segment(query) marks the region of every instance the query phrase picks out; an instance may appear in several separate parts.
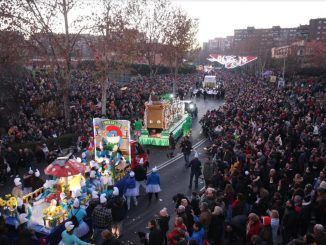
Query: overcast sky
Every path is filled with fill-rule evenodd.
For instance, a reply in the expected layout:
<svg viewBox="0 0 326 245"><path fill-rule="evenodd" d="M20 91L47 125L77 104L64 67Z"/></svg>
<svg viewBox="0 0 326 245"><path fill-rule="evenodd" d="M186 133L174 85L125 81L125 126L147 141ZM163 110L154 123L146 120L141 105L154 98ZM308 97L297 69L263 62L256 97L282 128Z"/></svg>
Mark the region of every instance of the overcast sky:
<svg viewBox="0 0 326 245"><path fill-rule="evenodd" d="M258 28L268 28L279 24L282 27L295 27L301 24L308 24L310 18L326 18L326 1L322 0L317 1L301 0L278 0L274 1L266 0L257 0L253 1L241 0L172 0L173 3L181 7L188 12L191 17L199 19L199 29L198 38L201 45L203 42L216 37L224 37L228 35L233 35L233 30L236 29L245 28L248 26L254 26Z"/></svg>

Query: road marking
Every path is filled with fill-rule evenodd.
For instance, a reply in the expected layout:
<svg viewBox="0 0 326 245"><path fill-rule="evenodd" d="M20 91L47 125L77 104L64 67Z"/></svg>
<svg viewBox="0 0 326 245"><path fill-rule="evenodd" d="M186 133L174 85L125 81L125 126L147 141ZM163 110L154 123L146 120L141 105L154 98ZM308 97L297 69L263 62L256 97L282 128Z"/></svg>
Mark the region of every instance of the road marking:
<svg viewBox="0 0 326 245"><path fill-rule="evenodd" d="M160 170L170 165L176 161L182 158L183 157L183 153L179 153L178 155L171 159L170 159L163 163L158 166L157 165L157 170ZM207 141L207 138L205 138L201 140L196 143L193 147L193 149L196 149L197 148ZM153 171L150 171L146 174L149 174Z"/></svg>

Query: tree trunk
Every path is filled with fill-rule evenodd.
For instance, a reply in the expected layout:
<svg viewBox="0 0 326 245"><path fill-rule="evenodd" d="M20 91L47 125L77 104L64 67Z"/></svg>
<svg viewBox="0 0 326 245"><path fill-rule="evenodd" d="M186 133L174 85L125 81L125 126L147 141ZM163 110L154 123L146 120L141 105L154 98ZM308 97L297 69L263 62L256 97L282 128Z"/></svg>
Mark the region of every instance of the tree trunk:
<svg viewBox="0 0 326 245"><path fill-rule="evenodd" d="M101 108L102 116L106 116L107 100L107 90L109 83L109 79L107 76L106 79L103 81L102 88L101 105L102 107Z"/></svg>
<svg viewBox="0 0 326 245"><path fill-rule="evenodd" d="M66 0L63 0L62 5L63 3L63 11L65 27L65 40L66 52L65 56L66 60L66 66L63 84L63 93L64 113L66 122L70 122L70 108L69 93L71 77L70 78L71 59L70 42L69 35L68 16L68 12Z"/></svg>

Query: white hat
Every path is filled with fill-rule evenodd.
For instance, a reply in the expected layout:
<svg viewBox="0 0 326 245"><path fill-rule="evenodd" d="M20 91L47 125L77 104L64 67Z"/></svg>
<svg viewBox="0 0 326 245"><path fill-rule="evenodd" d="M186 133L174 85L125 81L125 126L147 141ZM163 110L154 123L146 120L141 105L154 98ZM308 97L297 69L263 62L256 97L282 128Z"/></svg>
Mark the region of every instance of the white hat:
<svg viewBox="0 0 326 245"><path fill-rule="evenodd" d="M18 207L22 207L23 203L23 200L22 199L18 197L17 200L17 205Z"/></svg>
<svg viewBox="0 0 326 245"><path fill-rule="evenodd" d="M92 191L92 198L95 199L99 198L98 193L97 191Z"/></svg>
<svg viewBox="0 0 326 245"><path fill-rule="evenodd" d="M22 180L18 177L14 179L15 186L17 186L22 185L21 181Z"/></svg>
<svg viewBox="0 0 326 245"><path fill-rule="evenodd" d="M326 181L322 181L319 186L320 189L326 189Z"/></svg>
<svg viewBox="0 0 326 245"><path fill-rule="evenodd" d="M80 197L81 196L81 192L80 189L76 189L78 190L75 190L75 193L76 197Z"/></svg>
<svg viewBox="0 0 326 245"><path fill-rule="evenodd" d="M153 173L157 172L157 167L155 166L152 170L152 172L155 172Z"/></svg>
<svg viewBox="0 0 326 245"><path fill-rule="evenodd" d="M197 158L199 157L197 152L196 151L194 157Z"/></svg>
<svg viewBox="0 0 326 245"><path fill-rule="evenodd" d="M93 169L90 173L90 178L95 178L96 173Z"/></svg>
<svg viewBox="0 0 326 245"><path fill-rule="evenodd" d="M20 223L20 224L24 224L24 223L28 222L27 215L26 213L21 213L23 214L20 214L18 218Z"/></svg>
<svg viewBox="0 0 326 245"><path fill-rule="evenodd" d="M90 161L90 166L91 168L95 166L96 162L93 160Z"/></svg>
<svg viewBox="0 0 326 245"><path fill-rule="evenodd" d="M28 174L32 175L34 173L31 167L29 167L29 171Z"/></svg>
<svg viewBox="0 0 326 245"><path fill-rule="evenodd" d="M92 171L90 170L90 166L87 165L85 168L85 173Z"/></svg>
<svg viewBox="0 0 326 245"><path fill-rule="evenodd" d="M246 170L245 173L246 177L247 176L249 175L249 171Z"/></svg>
<svg viewBox="0 0 326 245"><path fill-rule="evenodd" d="M66 198L66 194L63 192L61 192L60 195L60 199L62 200Z"/></svg>
<svg viewBox="0 0 326 245"><path fill-rule="evenodd" d="M40 173L38 169L36 169L35 174L36 177L40 177Z"/></svg>
<svg viewBox="0 0 326 245"><path fill-rule="evenodd" d="M82 158L86 158L86 153L84 151L81 156Z"/></svg>
<svg viewBox="0 0 326 245"><path fill-rule="evenodd" d="M76 161L79 163L83 162L82 161L80 157L77 157Z"/></svg>
<svg viewBox="0 0 326 245"><path fill-rule="evenodd" d="M100 203L103 204L107 202L106 195L107 194L101 194L100 199Z"/></svg>
<svg viewBox="0 0 326 245"><path fill-rule="evenodd" d="M65 229L68 231L70 231L74 229L74 226L72 222L70 221L69 221L65 223Z"/></svg>
<svg viewBox="0 0 326 245"><path fill-rule="evenodd" d="M132 171L129 173L130 177L134 177L135 175L136 174Z"/></svg>
<svg viewBox="0 0 326 245"><path fill-rule="evenodd" d="M79 201L78 198L75 198L73 205L73 207L78 208L80 204L79 205Z"/></svg>
<svg viewBox="0 0 326 245"><path fill-rule="evenodd" d="M113 193L114 196L118 196L119 194L119 190L116 186L115 188L114 186Z"/></svg>
<svg viewBox="0 0 326 245"><path fill-rule="evenodd" d="M142 158L139 160L139 164L143 164L144 163L144 159Z"/></svg>

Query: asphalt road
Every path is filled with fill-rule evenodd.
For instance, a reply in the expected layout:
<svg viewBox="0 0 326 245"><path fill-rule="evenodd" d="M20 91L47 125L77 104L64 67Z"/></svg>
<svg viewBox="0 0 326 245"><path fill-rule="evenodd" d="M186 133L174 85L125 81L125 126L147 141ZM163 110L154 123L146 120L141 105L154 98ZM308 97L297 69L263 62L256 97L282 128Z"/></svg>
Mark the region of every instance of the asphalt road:
<svg viewBox="0 0 326 245"><path fill-rule="evenodd" d="M121 241L126 244L139 244L138 231L147 232L147 223L157 215L162 208L166 207L171 217L170 222L170 228L172 227L174 216L174 204L172 198L176 193L182 193L190 196L195 189L188 189L190 170L184 167L185 162L178 146L175 155L175 159L170 160L166 157L167 149L163 148L150 148L150 161L151 167L157 166L161 179L161 185L162 191L159 195L159 199L157 202L154 197L150 204L144 190L141 186L141 195L138 200L138 207L131 207L124 222L124 229ZM198 110L198 117L193 122L192 138L191 140L195 149L199 154L199 158L203 163L205 155L203 149L208 143L202 134L201 126L198 121L207 110L216 108L222 104L222 101L196 99L193 101L197 104ZM199 191L204 185L203 181L199 180Z"/></svg>

